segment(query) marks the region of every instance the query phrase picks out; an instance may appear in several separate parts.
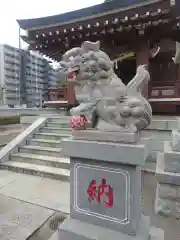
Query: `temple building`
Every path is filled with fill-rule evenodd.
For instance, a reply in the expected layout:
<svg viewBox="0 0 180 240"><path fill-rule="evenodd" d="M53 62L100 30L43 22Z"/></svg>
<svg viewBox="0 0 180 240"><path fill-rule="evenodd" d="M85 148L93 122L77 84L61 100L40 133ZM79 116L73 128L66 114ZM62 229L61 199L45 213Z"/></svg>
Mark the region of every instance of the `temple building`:
<svg viewBox="0 0 180 240"><path fill-rule="evenodd" d="M120 78L126 83L133 77L136 71L136 67L141 64L148 64L151 75L151 81L144 90L144 94L149 100L152 105L154 113L171 113L176 114L180 113L180 65L173 63L172 58L175 53L175 49L176 41L180 41L180 0L110 0L94 6L66 13L42 18L22 20L17 20L21 29L26 30L26 34L20 37L29 44L29 48L40 52L59 62L63 53L69 49L75 47L80 46L83 41L95 41L100 40L102 50L106 52L115 63L115 71Z"/></svg>

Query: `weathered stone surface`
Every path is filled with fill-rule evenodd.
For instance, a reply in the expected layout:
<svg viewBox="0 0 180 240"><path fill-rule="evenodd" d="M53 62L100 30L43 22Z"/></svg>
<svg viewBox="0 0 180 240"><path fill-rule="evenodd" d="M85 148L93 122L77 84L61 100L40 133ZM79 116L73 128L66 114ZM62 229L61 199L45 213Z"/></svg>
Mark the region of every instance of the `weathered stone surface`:
<svg viewBox="0 0 180 240"><path fill-rule="evenodd" d="M142 137L148 138L152 138L152 137L162 141L171 141L172 137L171 135L171 131L167 130L163 131L155 130L146 129L142 131L140 132L142 133L140 133Z"/></svg>
<svg viewBox="0 0 180 240"><path fill-rule="evenodd" d="M169 130L171 131L173 129L180 129L178 125L178 119L173 119L173 117L170 118L166 117L160 116L160 120L158 115L158 118L157 116L153 116L151 124L147 127L147 129L156 130L161 130L159 131L167 130L165 131Z"/></svg>
<svg viewBox="0 0 180 240"><path fill-rule="evenodd" d="M2 170L4 171L0 171L0 194L6 196L21 200L27 202L47 208L66 213L68 214L70 210L69 202L70 196L70 189L69 182L62 182L62 181L45 178L38 177L29 175L21 174Z"/></svg>
<svg viewBox="0 0 180 240"><path fill-rule="evenodd" d="M164 157L165 171L169 172L180 173L180 152L178 151L173 150L173 142L172 143L169 141L165 141L164 144ZM174 149L178 149L178 148L176 144L177 143L174 143ZM174 141L175 142L175 139Z"/></svg>
<svg viewBox="0 0 180 240"><path fill-rule="evenodd" d="M74 140L73 138L69 138L67 139L63 139L61 143L62 150L64 154L70 157L74 157L86 159L93 159L105 162L114 162L124 164L136 165L140 166L139 165L143 166L145 164L148 154L148 141L147 139L143 139L138 142L139 143L134 144L112 143L92 141L82 140Z"/></svg>
<svg viewBox="0 0 180 240"><path fill-rule="evenodd" d="M163 230L158 228L152 227L150 230L150 240L164 240L164 231Z"/></svg>
<svg viewBox="0 0 180 240"><path fill-rule="evenodd" d="M158 198L156 195L155 211L156 215L157 214L168 216L173 216L179 219L180 219L180 202L175 201L166 199Z"/></svg>
<svg viewBox="0 0 180 240"><path fill-rule="evenodd" d="M178 202L175 202L174 214L176 218L180 219L180 201L176 201Z"/></svg>
<svg viewBox="0 0 180 240"><path fill-rule="evenodd" d="M127 133L108 131L107 132L103 131L89 130L85 131L81 130L83 131L73 131L72 136L73 134L74 139L79 140L97 141L101 141L114 142L119 143L117 142L123 143L121 142L128 143L135 143L139 141L140 139L140 137L138 133Z"/></svg>
<svg viewBox="0 0 180 240"><path fill-rule="evenodd" d="M158 153L157 157L156 174L156 178L159 183L165 183L169 184L178 185L180 184L180 173L176 173L170 172L165 171L165 167L164 154L162 153Z"/></svg>
<svg viewBox="0 0 180 240"><path fill-rule="evenodd" d="M66 220L60 225L59 232L59 236L58 240L62 240L60 239L67 240L71 239L76 240L92 240L96 239L117 240L149 240L150 236L150 231L149 218L145 216L139 226L139 229L136 236L127 235L120 232L111 230L107 228L103 228L97 225L95 225L80 221L70 218Z"/></svg>
<svg viewBox="0 0 180 240"><path fill-rule="evenodd" d="M55 232L51 237L49 240L58 240L58 232ZM161 240L161 239L160 238L160 240Z"/></svg>
<svg viewBox="0 0 180 240"><path fill-rule="evenodd" d="M160 152L164 151L164 141L163 140L159 140L158 138L151 137L147 138L149 139L149 149L150 153L152 151L162 151Z"/></svg>
<svg viewBox="0 0 180 240"><path fill-rule="evenodd" d="M174 186L176 185L164 184L158 184L157 186L159 189L159 196L160 198L164 198L168 199L175 200L178 198L178 187ZM179 188L180 190L180 187Z"/></svg>
<svg viewBox="0 0 180 240"><path fill-rule="evenodd" d="M173 206L172 201L166 199L162 199L157 196L156 195L155 208L155 213L158 214L168 216L172 216L173 212Z"/></svg>
<svg viewBox="0 0 180 240"><path fill-rule="evenodd" d="M7 144L15 138L18 134L22 132L25 128L21 127L22 128L19 128L11 130L5 131L0 133L0 145L4 145Z"/></svg>
<svg viewBox="0 0 180 240"><path fill-rule="evenodd" d="M180 187L177 187L177 198L179 198L180 200Z"/></svg>
<svg viewBox="0 0 180 240"><path fill-rule="evenodd" d="M156 192L155 209L155 213L158 214L168 216L173 216L177 218L180 218L180 199L178 200L172 199L171 196L168 198L166 194L165 198L162 197L162 191L161 186L159 183L157 186ZM176 194L177 194L177 191L172 191L170 195ZM161 197L160 195L161 192Z"/></svg>
<svg viewBox="0 0 180 240"><path fill-rule="evenodd" d="M26 239L38 228L51 216L55 213L51 210L47 209L34 205L32 205L27 203L21 202L17 200L5 197L6 196L0 196L0 239L3 240L22 240Z"/></svg>
<svg viewBox="0 0 180 240"><path fill-rule="evenodd" d="M166 143L165 146L166 151L165 154L158 154L157 164L156 171L156 178L158 182L156 190L155 211L156 215L157 214L168 216L173 216L180 219L180 173L168 172L165 166L167 166L166 163L168 162L168 167L171 163L170 158L169 161L168 161L167 156L171 156L169 149L169 143ZM167 154L167 151L169 155L165 155Z"/></svg>
<svg viewBox="0 0 180 240"><path fill-rule="evenodd" d="M172 133L172 150L175 151L180 151L180 132L176 130L173 130Z"/></svg>
<svg viewBox="0 0 180 240"><path fill-rule="evenodd" d="M168 128L168 121L166 120L155 120L153 118L151 124L146 128L148 129L155 130L153 129L163 130L167 130Z"/></svg>
<svg viewBox="0 0 180 240"><path fill-rule="evenodd" d="M157 156L158 152L157 151L154 151L150 152L147 158L147 162L152 163L156 163L157 160Z"/></svg>

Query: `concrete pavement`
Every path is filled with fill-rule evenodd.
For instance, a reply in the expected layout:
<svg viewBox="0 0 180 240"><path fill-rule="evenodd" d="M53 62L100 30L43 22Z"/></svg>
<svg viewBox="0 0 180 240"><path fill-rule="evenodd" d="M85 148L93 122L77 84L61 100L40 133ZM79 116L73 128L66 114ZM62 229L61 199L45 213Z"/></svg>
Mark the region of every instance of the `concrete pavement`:
<svg viewBox="0 0 180 240"><path fill-rule="evenodd" d="M41 207L27 203L0 195L0 239L3 240L24 240L26 239L50 217L54 214L54 211Z"/></svg>
<svg viewBox="0 0 180 240"><path fill-rule="evenodd" d="M15 173L7 171L0 171L0 240L25 240L29 234L28 240L48 240L52 235L52 240L56 240L56 235L53 236L55 229L49 229L49 221L55 217L62 215L62 212L68 214L69 212L69 183L60 181L47 179L39 177ZM163 216L156 216L153 209L155 196L156 182L154 175L151 173L144 173L142 181L143 185L143 201L145 215L149 215L151 218L151 225L165 230L165 240L176 240L180 239L180 225L179 221L173 218L167 218ZM7 232L12 234L14 238L6 236ZM36 233L32 234L37 228L38 230Z"/></svg>
<svg viewBox="0 0 180 240"><path fill-rule="evenodd" d="M62 212L69 213L69 183L51 180L38 177L15 173L8 171L0 171L0 240L23 240L27 239L34 240L48 240L54 232L48 226L48 220L53 217ZM45 226L43 226L45 222L47 222ZM34 232L40 228L36 233Z"/></svg>
<svg viewBox="0 0 180 240"><path fill-rule="evenodd" d="M47 208L65 213L69 213L69 201L70 197L69 192L69 182L63 182L46 178L38 177L30 175L21 174L8 171L0 171L0 195L9 197L23 201L41 206Z"/></svg>

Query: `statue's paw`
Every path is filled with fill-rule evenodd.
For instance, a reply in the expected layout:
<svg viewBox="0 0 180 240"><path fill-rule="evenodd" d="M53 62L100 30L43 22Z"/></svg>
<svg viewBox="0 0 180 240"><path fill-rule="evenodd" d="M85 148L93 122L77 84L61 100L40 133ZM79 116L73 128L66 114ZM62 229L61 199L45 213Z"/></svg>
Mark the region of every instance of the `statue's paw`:
<svg viewBox="0 0 180 240"><path fill-rule="evenodd" d="M138 131L137 127L133 124L130 124L128 127L128 128L132 133L136 133Z"/></svg>
<svg viewBox="0 0 180 240"><path fill-rule="evenodd" d="M77 108L72 108L70 111L71 116L78 116L79 115L76 109Z"/></svg>

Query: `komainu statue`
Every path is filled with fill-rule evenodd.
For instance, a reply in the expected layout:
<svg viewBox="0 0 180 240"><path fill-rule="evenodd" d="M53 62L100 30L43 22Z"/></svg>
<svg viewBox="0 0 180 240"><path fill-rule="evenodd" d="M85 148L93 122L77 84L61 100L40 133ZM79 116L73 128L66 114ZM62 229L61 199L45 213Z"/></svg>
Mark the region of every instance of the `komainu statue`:
<svg viewBox="0 0 180 240"><path fill-rule="evenodd" d="M71 111L71 115L79 115L92 116L93 127L98 127L96 128L106 130L117 129L118 131L135 133L147 127L151 123L152 115L152 110L148 101L143 97L142 92L144 86L151 79L145 65L138 66L135 77L126 85L118 78L114 71L114 64L106 53L100 50L100 42L91 42L85 41L80 48L73 48L65 53L60 64L64 71L73 72L76 74L75 87L77 95L82 94L86 97L79 106L72 109Z"/></svg>

